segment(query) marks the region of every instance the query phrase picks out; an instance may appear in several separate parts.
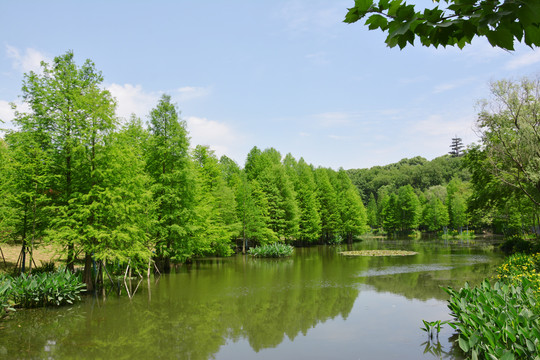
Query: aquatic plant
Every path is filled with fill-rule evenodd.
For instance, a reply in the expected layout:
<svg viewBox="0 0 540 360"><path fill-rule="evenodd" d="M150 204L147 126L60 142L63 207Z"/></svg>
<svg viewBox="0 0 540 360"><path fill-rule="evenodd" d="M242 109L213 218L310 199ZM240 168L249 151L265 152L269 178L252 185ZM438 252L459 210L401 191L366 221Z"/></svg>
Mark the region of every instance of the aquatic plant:
<svg viewBox="0 0 540 360"><path fill-rule="evenodd" d="M71 304L75 301L80 300L80 292L85 286L80 280L79 276L60 268L57 272L50 273L24 274L14 277L7 275L0 277L0 300L4 309L17 307L28 308L41 306Z"/></svg>
<svg viewBox="0 0 540 360"><path fill-rule="evenodd" d="M498 281L492 285L486 280L478 287L471 287L467 284L460 291L449 288L445 290L451 297L448 305L456 321L449 324L454 328L459 330L458 342L461 349L470 355L472 359L484 358L489 359L540 359L540 323L538 314L535 314L536 298L533 287L528 279L524 278L519 286Z"/></svg>
<svg viewBox="0 0 540 360"><path fill-rule="evenodd" d="M248 251L249 254L255 257L269 257L274 258L283 257L287 257L293 255L294 249L292 246L280 243L273 243L252 248L251 247Z"/></svg>
<svg viewBox="0 0 540 360"><path fill-rule="evenodd" d="M346 251L340 252L341 255L352 256L408 256L415 255L418 253L413 251L395 250L362 250L358 251Z"/></svg>

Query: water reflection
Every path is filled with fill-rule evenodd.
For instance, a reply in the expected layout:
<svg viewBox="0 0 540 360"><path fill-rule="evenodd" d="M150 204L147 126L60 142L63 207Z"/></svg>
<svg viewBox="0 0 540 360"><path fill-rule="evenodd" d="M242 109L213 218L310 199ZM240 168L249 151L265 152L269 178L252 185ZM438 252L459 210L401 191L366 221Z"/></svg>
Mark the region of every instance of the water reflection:
<svg viewBox="0 0 540 360"><path fill-rule="evenodd" d="M355 258L339 256L340 248L326 247L297 249L294 258L283 260L254 259L242 256L228 259L209 259L178 268L174 274L162 276L157 283L144 281L133 300L112 296L104 300L89 297L83 304L57 309L38 309L18 312L0 324L0 358L120 358L236 359L243 358L345 358L412 359L436 357L427 351L424 355L426 336L419 328L422 320L448 319L445 294L439 286L461 287L465 281L478 282L484 277L489 276L500 259L490 248L474 244L462 244L386 241L367 241L354 246L359 249L378 248L413 250L420 253L411 257ZM439 353L455 358L454 350L448 339L453 335L449 329L441 337Z"/></svg>

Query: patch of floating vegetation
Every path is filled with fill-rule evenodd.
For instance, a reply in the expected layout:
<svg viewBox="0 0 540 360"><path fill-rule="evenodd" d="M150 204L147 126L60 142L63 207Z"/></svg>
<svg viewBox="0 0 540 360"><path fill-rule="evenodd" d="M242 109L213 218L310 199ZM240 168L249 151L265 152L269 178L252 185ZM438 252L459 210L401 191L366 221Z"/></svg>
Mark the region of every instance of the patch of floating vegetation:
<svg viewBox="0 0 540 360"><path fill-rule="evenodd" d="M408 256L415 255L418 253L413 251L395 250L361 250L359 251L346 251L340 252L341 255L350 256L404 256Z"/></svg>

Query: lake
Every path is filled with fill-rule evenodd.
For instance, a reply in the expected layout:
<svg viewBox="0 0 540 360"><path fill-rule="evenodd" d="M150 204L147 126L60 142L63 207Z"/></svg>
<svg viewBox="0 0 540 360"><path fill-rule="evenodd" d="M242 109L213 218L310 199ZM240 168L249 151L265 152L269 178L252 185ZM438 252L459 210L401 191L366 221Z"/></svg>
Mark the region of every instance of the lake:
<svg viewBox="0 0 540 360"><path fill-rule="evenodd" d="M25 310L19 310L9 318L0 322L0 358L29 359L72 359L76 358L125 359L361 359L459 359L463 357L451 340L455 333L448 325L442 330L438 340L429 345L426 333L421 330L422 320L450 320L446 303L447 295L440 287L462 287L466 281L477 285L484 277L491 277L504 257L495 250L494 242L485 240L392 240L370 239L354 244L351 249L395 249L417 251L418 255L390 257L346 257L338 254L348 246L321 246L296 249L292 258L272 260L239 255L229 258L204 259L179 267L171 274L143 280L131 301L124 290L121 297L111 294L104 299L89 296L74 306Z"/></svg>

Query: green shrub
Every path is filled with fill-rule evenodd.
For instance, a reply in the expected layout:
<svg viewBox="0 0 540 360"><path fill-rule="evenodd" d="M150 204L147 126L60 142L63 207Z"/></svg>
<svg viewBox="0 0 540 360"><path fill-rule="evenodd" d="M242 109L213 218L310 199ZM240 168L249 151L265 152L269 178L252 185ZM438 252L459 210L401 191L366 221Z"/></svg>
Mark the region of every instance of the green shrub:
<svg viewBox="0 0 540 360"><path fill-rule="evenodd" d="M519 285L509 284L499 280L492 286L486 279L479 287L471 288L467 285L460 290L446 289L451 297L448 305L456 321L450 325L460 330L458 340L460 348L474 359L480 358L491 359L540 359L540 327L539 316L534 311L537 299L534 286L528 279L524 278Z"/></svg>
<svg viewBox="0 0 540 360"><path fill-rule="evenodd" d="M56 271L56 267L54 261L44 262L43 260L40 265L40 266L37 267L32 269L32 274L48 273L52 273Z"/></svg>
<svg viewBox="0 0 540 360"><path fill-rule="evenodd" d="M248 251L249 254L255 257L269 257L273 258L282 257L287 257L293 255L294 249L292 246L280 243L273 243L275 244L270 244L259 246L254 248L250 248Z"/></svg>
<svg viewBox="0 0 540 360"><path fill-rule="evenodd" d="M0 299L4 308L22 307L27 308L51 305L59 306L67 303L71 304L75 301L80 299L80 293L84 286L80 280L80 277L68 271L61 269L53 273L23 274L16 277L7 276L0 277Z"/></svg>

